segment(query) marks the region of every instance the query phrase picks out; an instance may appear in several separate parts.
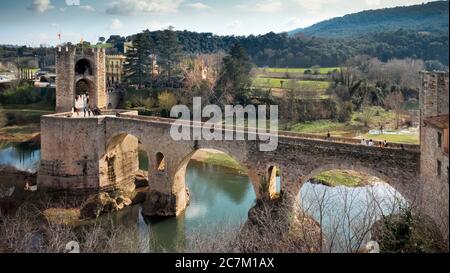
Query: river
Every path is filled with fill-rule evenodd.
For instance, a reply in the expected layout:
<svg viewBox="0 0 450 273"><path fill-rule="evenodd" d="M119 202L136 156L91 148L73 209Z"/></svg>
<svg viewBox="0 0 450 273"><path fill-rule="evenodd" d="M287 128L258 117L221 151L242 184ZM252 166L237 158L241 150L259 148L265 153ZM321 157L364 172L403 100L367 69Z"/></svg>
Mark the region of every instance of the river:
<svg viewBox="0 0 450 273"><path fill-rule="evenodd" d="M186 181L189 188L191 197L191 203L184 213L175 218L155 219L144 219L141 215L139 206L131 207L120 213L125 216L131 226L138 227L141 239L152 241L151 247L147 251L168 252L179 251L189 240L188 234L201 234L206 235L225 228L237 227L246 221L248 212L255 202L255 193L248 177L235 174L226 169L198 162L192 161L187 168ZM360 244L358 235L349 242L345 239L351 237L365 225L370 225L383 214L389 214L396 211L398 201L403 200L393 188L386 184L380 183L370 186L358 188L338 187L329 187L321 185L306 183L300 191L301 208L321 224L326 237L335 238L333 252L344 252L348 250L350 244ZM26 171L36 171L39 163L40 151L36 145L22 144L18 145L3 145L0 149L0 166L7 165ZM371 234L365 234L365 241ZM278 179L278 184L283 182Z"/></svg>

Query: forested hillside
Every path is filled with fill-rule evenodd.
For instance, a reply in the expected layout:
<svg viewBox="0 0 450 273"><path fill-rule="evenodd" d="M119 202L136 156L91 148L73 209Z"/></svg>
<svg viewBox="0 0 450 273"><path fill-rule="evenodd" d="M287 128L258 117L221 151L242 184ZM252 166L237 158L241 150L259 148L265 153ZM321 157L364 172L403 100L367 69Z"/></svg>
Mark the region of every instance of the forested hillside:
<svg viewBox="0 0 450 273"><path fill-rule="evenodd" d="M370 10L343 16L318 23L303 29L299 29L289 32L290 36L300 33L311 36L334 38L339 38L358 37L369 33L386 32L391 32L400 29L404 29L416 31L437 32L448 32L449 8L449 1L437 1L424 4L411 6Z"/></svg>

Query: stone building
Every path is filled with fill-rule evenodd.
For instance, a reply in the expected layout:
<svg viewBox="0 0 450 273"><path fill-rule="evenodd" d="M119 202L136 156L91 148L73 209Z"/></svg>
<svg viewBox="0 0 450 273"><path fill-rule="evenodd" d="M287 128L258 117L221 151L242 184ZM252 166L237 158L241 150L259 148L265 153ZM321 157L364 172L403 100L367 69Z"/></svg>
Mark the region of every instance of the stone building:
<svg viewBox="0 0 450 273"><path fill-rule="evenodd" d="M440 228L448 243L449 213L449 152L449 98L448 73L444 72L422 72L422 88L420 94L420 129L421 151L421 170L422 190L421 207L424 214L429 215Z"/></svg>
<svg viewBox="0 0 450 273"><path fill-rule="evenodd" d="M106 77L108 85L108 86L112 86L116 84L120 84L122 82L123 72L123 66L126 59L127 58L123 55L107 55L106 58Z"/></svg>
<svg viewBox="0 0 450 273"><path fill-rule="evenodd" d="M89 94L89 107L97 106L101 109L106 108L107 99L106 94L105 53L105 49L99 48L62 47L58 47L56 54L56 72L57 76L56 83L56 112L70 112L74 106L75 96L82 94Z"/></svg>

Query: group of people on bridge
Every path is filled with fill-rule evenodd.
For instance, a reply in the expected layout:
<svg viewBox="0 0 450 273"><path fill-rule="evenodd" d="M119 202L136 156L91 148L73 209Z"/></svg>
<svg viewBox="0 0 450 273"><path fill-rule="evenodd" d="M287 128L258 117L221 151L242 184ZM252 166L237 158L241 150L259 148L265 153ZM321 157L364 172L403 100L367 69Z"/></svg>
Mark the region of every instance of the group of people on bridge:
<svg viewBox="0 0 450 273"><path fill-rule="evenodd" d="M83 117L99 116L101 113L100 109L97 107L91 108L89 105L89 95L85 94L81 94L83 95L77 95L75 99L74 107L72 109L72 113L76 113L77 117L81 116L80 115L80 112L83 111Z"/></svg>
<svg viewBox="0 0 450 273"><path fill-rule="evenodd" d="M389 147L389 143L385 140L383 142L379 141L378 144L374 141L372 140L374 139L369 139L367 140L363 138L360 143L361 145L365 146L374 147L376 146L380 148L387 148ZM327 140L331 141L331 134L329 130L327 133ZM401 148L404 149L404 147L405 146L401 145Z"/></svg>

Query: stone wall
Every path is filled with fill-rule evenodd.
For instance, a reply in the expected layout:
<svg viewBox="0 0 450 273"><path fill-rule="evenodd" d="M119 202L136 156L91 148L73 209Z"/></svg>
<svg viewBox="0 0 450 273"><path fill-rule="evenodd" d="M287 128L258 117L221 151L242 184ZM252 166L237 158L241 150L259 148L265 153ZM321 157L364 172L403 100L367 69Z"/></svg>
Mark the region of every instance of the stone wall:
<svg viewBox="0 0 450 273"><path fill-rule="evenodd" d="M282 190L294 199L298 196L301 186L313 176L321 172L334 169L347 169L361 171L378 177L386 181L406 198L411 201L415 200L419 183L419 152L399 149L388 149L314 139L308 139L291 136L279 136L279 145L277 150L272 152L260 152L258 141L174 141L170 135L171 123L138 117L125 116L121 118L111 117L87 118L67 118L62 115L44 117L42 121L42 161L38 179L41 187L76 190L86 188L96 190L119 187L131 183L138 167L137 150L138 144L147 152L149 159L149 180L151 189L165 195L175 207L169 208L167 214L175 215L183 211L189 199L185 182L186 167L194 153L200 149L214 149L226 153L246 168L257 197L272 194L268 192L262 192L262 181L269 178L269 168L274 165L282 171ZM158 170L157 157L158 152L164 155L165 166L164 170Z"/></svg>
<svg viewBox="0 0 450 273"><path fill-rule="evenodd" d="M425 123L426 118L437 116L449 113L449 89L448 82L449 76L447 72L422 72L423 83L420 93L420 121L421 127L420 131L421 149L421 161L420 168L422 184L422 193L420 209L425 214L431 217L439 227L448 243L449 231L448 233L449 223L449 197L448 168L449 164L448 155L443 152L442 148L438 148L438 130L444 136L442 130ZM441 175L437 174L437 161L441 161Z"/></svg>
<svg viewBox="0 0 450 273"><path fill-rule="evenodd" d="M56 55L56 112L70 112L74 104L76 92L76 86L79 81L83 80L89 83L89 91L90 99L93 104L101 109L105 109L107 105L106 88L106 79L105 72L106 68L105 53L105 49L98 49L88 48L81 50L80 48L72 47L58 47ZM75 67L78 61L85 60L89 61L92 71L92 75L77 75L75 72Z"/></svg>
<svg viewBox="0 0 450 273"><path fill-rule="evenodd" d="M423 137L421 158L421 162L422 192L422 197L421 212L431 217L440 229L448 243L449 215L449 179L448 175L449 161L448 155L444 154L441 148L438 147L438 129L430 126L425 126L422 131ZM438 174L438 161L441 161L441 174Z"/></svg>

